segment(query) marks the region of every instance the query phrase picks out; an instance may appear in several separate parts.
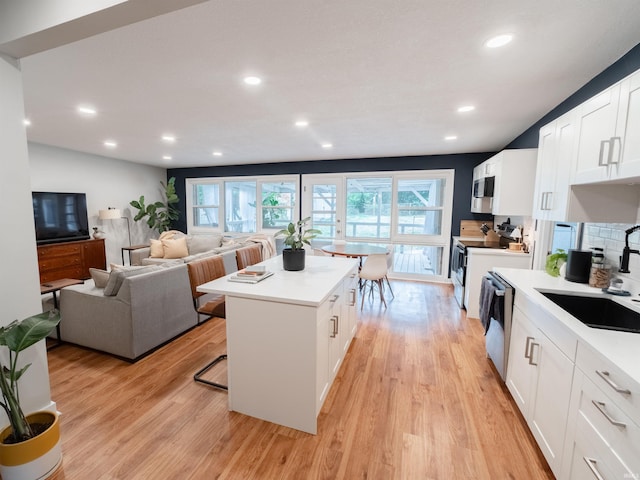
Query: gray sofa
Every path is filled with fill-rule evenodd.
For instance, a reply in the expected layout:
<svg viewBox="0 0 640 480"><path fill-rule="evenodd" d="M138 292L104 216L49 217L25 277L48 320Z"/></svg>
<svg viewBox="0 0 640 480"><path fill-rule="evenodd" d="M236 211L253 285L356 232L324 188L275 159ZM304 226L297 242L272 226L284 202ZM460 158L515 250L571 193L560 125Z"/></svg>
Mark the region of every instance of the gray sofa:
<svg viewBox="0 0 640 480"><path fill-rule="evenodd" d="M112 272L107 285L103 288L97 287L93 279L87 280L85 284L65 288L60 291L60 309L62 318L60 330L62 340L109 353L131 360L135 360L197 324L197 315L193 307L187 264L158 266L129 270L117 275Z"/></svg>
<svg viewBox="0 0 640 480"><path fill-rule="evenodd" d="M156 265L182 263L187 263L196 260L216 255L234 251L239 248L254 243L245 237L224 237L218 234L206 235L186 235L178 231L171 239L186 238L187 254L183 256L167 258L157 256L152 258L151 253L151 247L144 248L135 250L131 252L131 265ZM235 256L230 255L226 255L222 258L225 260L225 268L228 273L232 272L235 261Z"/></svg>

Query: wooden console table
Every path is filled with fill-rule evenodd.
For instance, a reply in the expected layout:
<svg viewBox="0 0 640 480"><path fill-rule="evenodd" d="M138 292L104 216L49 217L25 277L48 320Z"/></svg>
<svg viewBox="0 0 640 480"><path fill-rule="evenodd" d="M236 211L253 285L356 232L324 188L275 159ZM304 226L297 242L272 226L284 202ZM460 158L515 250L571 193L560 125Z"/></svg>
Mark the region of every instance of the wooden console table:
<svg viewBox="0 0 640 480"><path fill-rule="evenodd" d="M90 278L89 268L106 269L105 239L91 239L70 242L41 245L37 247L40 282L44 284L63 279L86 279Z"/></svg>

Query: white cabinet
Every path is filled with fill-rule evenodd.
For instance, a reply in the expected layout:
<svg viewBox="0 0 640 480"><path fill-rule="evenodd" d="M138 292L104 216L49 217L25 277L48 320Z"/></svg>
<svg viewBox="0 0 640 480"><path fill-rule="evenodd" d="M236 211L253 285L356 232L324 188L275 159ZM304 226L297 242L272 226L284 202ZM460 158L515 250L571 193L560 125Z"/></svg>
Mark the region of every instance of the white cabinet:
<svg viewBox="0 0 640 480"><path fill-rule="evenodd" d="M530 308L530 313L536 316L540 323L529 317L517 303L514 308L507 378L507 386L513 396L550 467L556 476L560 475L571 389L574 367L574 362L554 342L555 338L548 336L541 326L548 325L548 318L539 318L547 314L539 309Z"/></svg>
<svg viewBox="0 0 640 480"><path fill-rule="evenodd" d="M571 174L573 170L576 111L571 111L540 129L533 212L533 217L541 220L567 221L569 203Z"/></svg>
<svg viewBox="0 0 640 480"><path fill-rule="evenodd" d="M640 192L635 185L627 185L625 179L640 177L640 140L638 136L625 133L630 128L640 128L640 74L635 74L621 83L608 89L541 128L540 132L533 215L536 219L556 221L636 223Z"/></svg>
<svg viewBox="0 0 640 480"><path fill-rule="evenodd" d="M607 181L622 181L640 177L640 139L637 134L640 124L640 72L636 72L578 107L579 115L578 132L575 155L576 165L573 184L586 184Z"/></svg>
<svg viewBox="0 0 640 480"><path fill-rule="evenodd" d="M357 303L358 281L359 280L357 267L344 280L343 285L342 320L342 348L343 356L346 354L352 340L355 336L357 329Z"/></svg>
<svg viewBox="0 0 640 480"><path fill-rule="evenodd" d="M474 168L474 183L481 178L493 177L493 197L479 197L472 196L471 213L491 213L495 215L508 215L531 216L533 205L532 201L535 177L537 149L517 149L513 150L504 150Z"/></svg>
<svg viewBox="0 0 640 480"><path fill-rule="evenodd" d="M591 477L598 474L603 478L636 478L640 469L640 427L638 423L640 416L640 386L619 370L609 361L579 341L576 362L577 367L573 385L562 478L581 479L584 472L590 472Z"/></svg>

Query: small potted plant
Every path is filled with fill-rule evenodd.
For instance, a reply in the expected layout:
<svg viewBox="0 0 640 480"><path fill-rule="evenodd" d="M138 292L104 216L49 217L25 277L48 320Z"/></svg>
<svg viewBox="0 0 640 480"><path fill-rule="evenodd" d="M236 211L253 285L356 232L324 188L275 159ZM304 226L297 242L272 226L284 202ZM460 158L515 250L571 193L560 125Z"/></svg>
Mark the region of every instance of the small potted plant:
<svg viewBox="0 0 640 480"><path fill-rule="evenodd" d="M18 362L19 353L48 336L60 321L60 314L55 310L12 322L8 325L0 328L0 346L5 346L9 351L9 360L7 366L0 358L0 389L3 397L0 403L6 414L10 424L0 432L0 473L3 480L47 478L61 463L60 433L57 413L47 411L37 412L26 416L21 408L18 382L29 368L30 364L20 366Z"/></svg>
<svg viewBox="0 0 640 480"><path fill-rule="evenodd" d="M303 245L311 245L310 241L322 232L317 229L309 229L305 228L311 217L307 217L295 223L291 222L286 229L282 229L274 234L274 237L284 236L284 243L288 248L283 249L283 269L290 271L299 271L304 269L305 265L305 256L306 252Z"/></svg>

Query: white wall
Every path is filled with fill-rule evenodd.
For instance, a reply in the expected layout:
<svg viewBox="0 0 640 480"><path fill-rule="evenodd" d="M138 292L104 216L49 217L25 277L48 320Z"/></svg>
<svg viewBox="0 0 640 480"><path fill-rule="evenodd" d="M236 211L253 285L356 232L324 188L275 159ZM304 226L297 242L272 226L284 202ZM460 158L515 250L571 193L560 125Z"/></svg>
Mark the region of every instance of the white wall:
<svg viewBox="0 0 640 480"><path fill-rule="evenodd" d="M89 227L97 226L106 233L107 263L122 263L121 247L129 245L126 220L98 220L98 210L110 207L118 208L129 221L131 232L132 244L148 243L148 238L157 237L157 232L150 230L144 221L134 222L133 218L137 211L128 203L144 194L146 203L161 200L163 191L160 181L166 182L166 169L148 166L133 163L40 144L28 143L31 181L31 191L49 191L86 193Z"/></svg>
<svg viewBox="0 0 640 480"><path fill-rule="evenodd" d="M21 319L41 312L38 268L32 207L26 133L22 122L24 118L23 95L20 70L16 60L0 55L0 149L2 157L0 161L0 176L3 180L0 190L0 203L3 207L5 231L0 237L0 249L2 253L2 278L0 288L0 303L2 310L0 325L6 325L16 319ZM21 353L21 364L33 364L20 382L21 403L27 412L48 408L56 408L51 402L46 351L44 342L40 342ZM0 425L9 424L3 410L0 414ZM4 346L0 352L4 363L8 355Z"/></svg>

